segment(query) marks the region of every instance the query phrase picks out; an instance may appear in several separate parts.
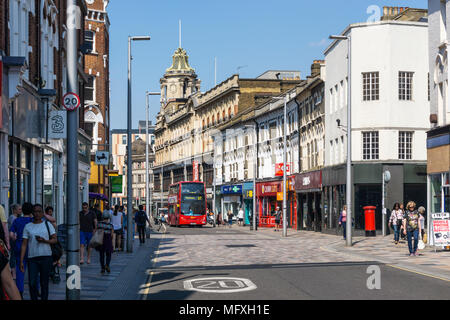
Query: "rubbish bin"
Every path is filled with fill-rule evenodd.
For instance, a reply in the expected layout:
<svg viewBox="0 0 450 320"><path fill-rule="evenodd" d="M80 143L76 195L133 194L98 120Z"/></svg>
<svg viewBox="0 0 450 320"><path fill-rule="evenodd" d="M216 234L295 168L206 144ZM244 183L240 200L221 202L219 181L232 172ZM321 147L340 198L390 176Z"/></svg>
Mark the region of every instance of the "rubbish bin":
<svg viewBox="0 0 450 320"><path fill-rule="evenodd" d="M376 236L375 217L375 211L376 207L374 206L367 206L363 208L365 216L365 236L368 237L374 237Z"/></svg>

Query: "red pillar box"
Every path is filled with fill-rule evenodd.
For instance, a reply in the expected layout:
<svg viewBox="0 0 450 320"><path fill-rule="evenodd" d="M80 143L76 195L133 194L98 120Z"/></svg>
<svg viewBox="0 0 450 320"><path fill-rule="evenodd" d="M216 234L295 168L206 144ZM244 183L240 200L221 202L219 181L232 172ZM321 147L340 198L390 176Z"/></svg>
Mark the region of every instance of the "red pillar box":
<svg viewBox="0 0 450 320"><path fill-rule="evenodd" d="M365 215L365 233L366 237L374 237L376 236L375 217L375 211L376 207L374 206L365 206L367 207L363 207L363 208Z"/></svg>

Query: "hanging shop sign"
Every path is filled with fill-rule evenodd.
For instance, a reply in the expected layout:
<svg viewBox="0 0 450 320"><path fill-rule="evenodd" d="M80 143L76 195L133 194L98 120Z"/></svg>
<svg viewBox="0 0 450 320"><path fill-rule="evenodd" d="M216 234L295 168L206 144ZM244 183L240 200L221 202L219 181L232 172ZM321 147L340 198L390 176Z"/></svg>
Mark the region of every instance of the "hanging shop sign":
<svg viewBox="0 0 450 320"><path fill-rule="evenodd" d="M199 174L198 161L193 161L193 181L199 181Z"/></svg>
<svg viewBox="0 0 450 320"><path fill-rule="evenodd" d="M112 189L112 193L117 193L121 194L123 191L123 176L121 175L117 175L119 176L110 176Z"/></svg>
<svg viewBox="0 0 450 320"><path fill-rule="evenodd" d="M303 174L299 174L295 175L294 187L296 191L301 191L312 190L321 189L322 187L322 171L313 171L315 172L311 172Z"/></svg>
<svg viewBox="0 0 450 320"><path fill-rule="evenodd" d="M49 112L48 131L48 138L51 139L66 139L67 135L67 112L63 111L51 111Z"/></svg>

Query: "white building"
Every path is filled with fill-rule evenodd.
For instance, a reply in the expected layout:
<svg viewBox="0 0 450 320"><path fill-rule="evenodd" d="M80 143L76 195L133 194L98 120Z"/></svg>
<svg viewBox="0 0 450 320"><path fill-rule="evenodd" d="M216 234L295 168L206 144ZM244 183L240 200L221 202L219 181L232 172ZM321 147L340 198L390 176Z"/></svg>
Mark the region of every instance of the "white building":
<svg viewBox="0 0 450 320"><path fill-rule="evenodd" d="M363 207L370 205L377 206L376 215L376 227L381 230L381 183L382 171L389 170L391 174L391 181L387 187L386 208L392 208L395 202L404 203L412 199L419 205L426 206L425 192L426 188L425 179L427 155L426 150L426 133L429 129L428 64L428 34L425 10L418 18L416 8L414 19L407 14L409 9L396 16L374 23L359 23L348 26L341 34L351 38L351 84L352 126L353 202L353 210L356 229L364 229ZM339 213L344 203L346 176L346 142L348 74L347 70L348 44L347 40L335 40L325 51L326 68L325 149L325 161L324 182L330 203L327 207L332 213L329 226L335 228Z"/></svg>
<svg viewBox="0 0 450 320"><path fill-rule="evenodd" d="M428 196L427 213L450 212L450 103L448 98L450 95L448 81L449 77L448 58L450 39L447 26L450 24L450 1L436 0L428 0L429 22L429 28L428 32L429 38L428 46L429 54L430 86L430 120L432 129L428 133L427 141L428 161Z"/></svg>

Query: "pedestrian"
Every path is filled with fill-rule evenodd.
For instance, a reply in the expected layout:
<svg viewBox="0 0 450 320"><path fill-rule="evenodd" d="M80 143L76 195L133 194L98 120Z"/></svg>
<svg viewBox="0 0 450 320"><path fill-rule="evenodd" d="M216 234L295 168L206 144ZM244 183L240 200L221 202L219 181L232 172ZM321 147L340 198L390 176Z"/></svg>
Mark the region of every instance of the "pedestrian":
<svg viewBox="0 0 450 320"><path fill-rule="evenodd" d="M113 225L110 221L112 216L107 210L103 214L101 223L99 221L96 228L104 230L103 240L103 244L95 248L99 252L101 269L101 273L104 274L105 270L109 273L111 272L110 267L111 259L113 251L112 236L114 229ZM106 262L105 260L106 257Z"/></svg>
<svg viewBox="0 0 450 320"><path fill-rule="evenodd" d="M94 232L97 227L97 221L95 213L89 210L89 205L85 201L82 205L82 210L79 214L80 230L80 264L84 264L84 252L87 247L87 264L90 264L91 262L90 258L92 249L89 245Z"/></svg>
<svg viewBox="0 0 450 320"><path fill-rule="evenodd" d="M49 206L48 205L45 209L44 214L44 218L42 219L49 221L54 227L56 231L56 219L57 218L53 217L53 211L54 211L53 207Z"/></svg>
<svg viewBox="0 0 450 320"><path fill-rule="evenodd" d="M25 226L33 221L33 207L31 203L27 202L23 204L22 209L23 216L15 219L10 229L10 235L12 234L15 240L14 254L16 262L16 284L20 294L23 298L24 287L24 283L25 271L28 265L28 252L26 252L24 257L23 262L24 271L21 270L21 263L20 265L22 243L23 241L23 233Z"/></svg>
<svg viewBox="0 0 450 320"><path fill-rule="evenodd" d="M223 223L222 218L222 216L220 212L218 212L217 217L217 225L218 227Z"/></svg>
<svg viewBox="0 0 450 320"><path fill-rule="evenodd" d="M38 282L40 278L41 300L48 300L49 288L49 278L53 263L51 245L57 243L56 231L51 223L43 220L44 214L44 210L40 204L35 204L33 207L33 222L27 224L24 229L23 234L23 238L20 257L20 268L23 273L25 269L24 262L27 249L28 249L28 274L30 293L31 300L38 300Z"/></svg>
<svg viewBox="0 0 450 320"><path fill-rule="evenodd" d="M393 208L391 214L389 221L390 226L394 229L394 241L396 245L398 244L400 236L400 231L402 224L403 217L403 213L400 208L400 204L399 203L395 203Z"/></svg>
<svg viewBox="0 0 450 320"><path fill-rule="evenodd" d="M137 211L134 218L135 224L136 224L139 236L140 244L144 244L145 242L145 237L146 223L150 223L149 219L146 213L143 209L143 205L139 205L139 211Z"/></svg>
<svg viewBox="0 0 450 320"><path fill-rule="evenodd" d="M16 269L15 242L16 238L14 233L10 232L9 231L10 247L10 258L9 256L10 263L9 263L12 274L14 281L16 280ZM11 230L11 228L14 222L17 218L21 216L22 212L22 206L18 204L13 204L11 207L12 213L8 219L8 230Z"/></svg>
<svg viewBox="0 0 450 320"><path fill-rule="evenodd" d="M10 250L11 249L9 239L8 224L8 220L6 216L4 207L1 204L0 206L0 224L1 229L0 234L0 239L2 239L6 245L8 250Z"/></svg>
<svg viewBox="0 0 450 320"><path fill-rule="evenodd" d="M274 231L280 231L278 230L280 227L280 220L281 222L282 213L279 206L276 207L275 218L275 224L276 226Z"/></svg>
<svg viewBox="0 0 450 320"><path fill-rule="evenodd" d="M241 207L238 213L238 224L241 226L243 226L244 212L243 208Z"/></svg>
<svg viewBox="0 0 450 320"><path fill-rule="evenodd" d="M402 231L404 231L403 224L403 222L400 228L400 236L402 240L405 240L406 238L405 233ZM403 219L401 220L405 219L406 211L405 213L404 205L402 204L400 204L400 210L402 211Z"/></svg>
<svg viewBox="0 0 450 320"><path fill-rule="evenodd" d="M0 301L7 300L21 300L21 295L12 276L8 261L9 257L7 248L3 240L0 240Z"/></svg>
<svg viewBox="0 0 450 320"><path fill-rule="evenodd" d="M121 246L122 227L123 225L123 214L120 210L120 206L119 205L115 205L113 214L111 220L112 225L113 223L114 231L112 235L113 251L119 250Z"/></svg>
<svg viewBox="0 0 450 320"><path fill-rule="evenodd" d="M406 207L406 213L405 218L403 221L403 233L407 235L408 245L410 256L417 256L419 255L417 251L418 244L419 238L419 230L421 229L419 212L415 209L416 205L413 201L409 201ZM412 242L412 238L414 238L414 243Z"/></svg>
<svg viewBox="0 0 450 320"><path fill-rule="evenodd" d="M347 207L348 206L344 205L339 218L339 225L342 225L343 229L343 237L344 241L346 239L346 235L347 219Z"/></svg>
<svg viewBox="0 0 450 320"><path fill-rule="evenodd" d="M94 205L93 211L96 215L97 219L97 223L98 222L102 221L103 217L102 219L103 214L101 210L100 212L99 206L100 208L100 205L97 201Z"/></svg>
<svg viewBox="0 0 450 320"><path fill-rule="evenodd" d="M421 226L419 233L420 231L420 236L422 240L424 239L425 231L425 211L426 211L424 207L422 206L418 208L419 215L420 215L419 219L420 223L420 228Z"/></svg>
<svg viewBox="0 0 450 320"><path fill-rule="evenodd" d="M229 210L228 213L228 223L230 228L232 227L233 219L234 216L231 210Z"/></svg>

